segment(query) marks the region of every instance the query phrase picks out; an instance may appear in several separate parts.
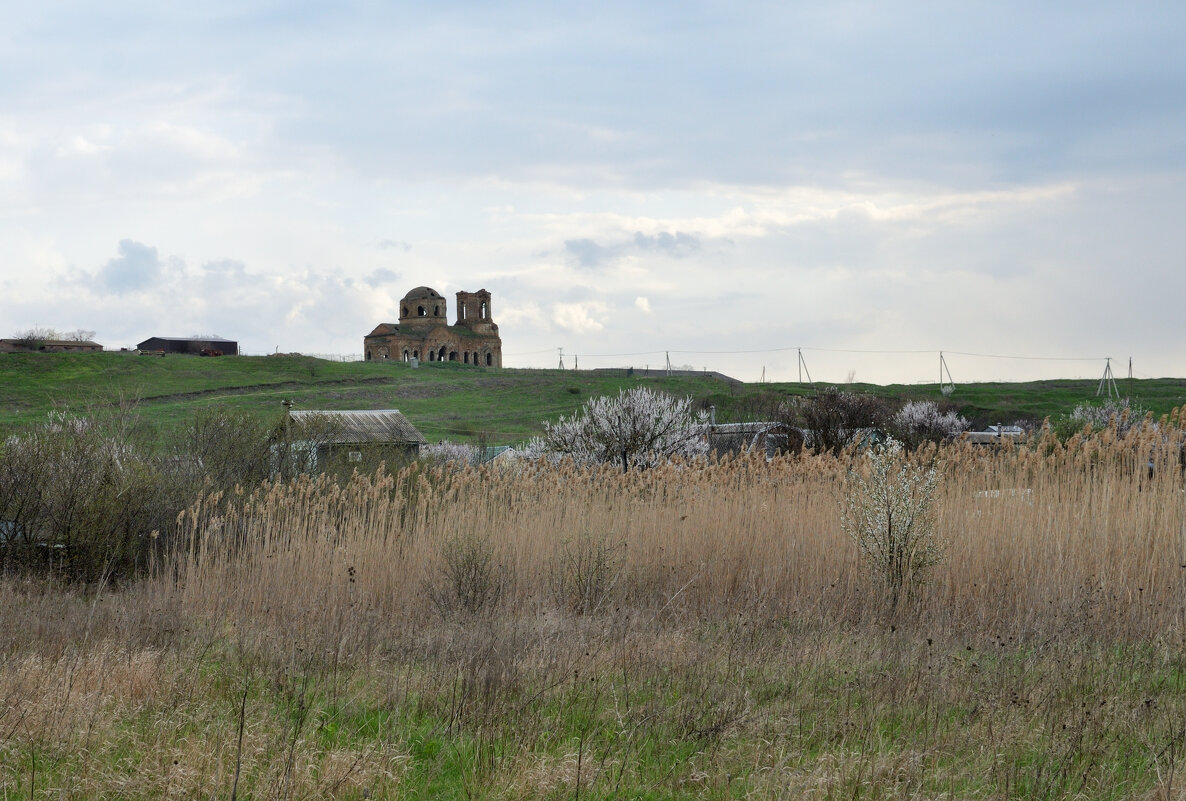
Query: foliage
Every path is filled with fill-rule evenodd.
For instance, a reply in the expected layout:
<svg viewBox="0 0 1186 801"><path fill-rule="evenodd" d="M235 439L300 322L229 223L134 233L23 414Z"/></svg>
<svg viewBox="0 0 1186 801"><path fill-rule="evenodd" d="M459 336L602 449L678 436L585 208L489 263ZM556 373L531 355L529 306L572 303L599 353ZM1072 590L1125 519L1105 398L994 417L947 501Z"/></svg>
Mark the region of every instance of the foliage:
<svg viewBox="0 0 1186 801"><path fill-rule="evenodd" d="M0 544L0 563L15 568L47 568L72 580L93 581L105 575L126 576L144 564L155 536L171 531L177 511L190 499L184 479L170 469L173 464L150 457L134 435L134 417L128 412L103 421L54 411L42 425L8 439L0 453L0 519L6 527Z"/></svg>
<svg viewBox="0 0 1186 801"><path fill-rule="evenodd" d="M238 486L249 487L268 479L271 475L273 461L269 443L271 428L261 419L240 410L219 408L199 409L184 426L176 451L176 459L180 465L187 465L217 490L226 491Z"/></svg>
<svg viewBox="0 0 1186 801"><path fill-rule="evenodd" d="M895 433L908 447L916 447L925 442L940 442L950 440L969 429L970 422L953 410L941 410L938 403L928 400L913 400L907 402L892 418L891 422Z"/></svg>
<svg viewBox="0 0 1186 801"><path fill-rule="evenodd" d="M937 533L935 493L940 476L938 466L923 467L912 462L904 452L900 443L891 438L868 453L862 470L857 467L850 469L847 478L847 495L842 508L841 526L855 544L871 570L883 586L891 611L897 611L900 605L928 580L930 570L943 561L944 547Z"/></svg>
<svg viewBox="0 0 1186 801"><path fill-rule="evenodd" d="M889 410L885 401L872 395L847 392L831 387L805 401L802 407L803 424L808 436L809 443L816 451L837 453L849 444L858 433L865 429L886 427L889 419Z"/></svg>
<svg viewBox="0 0 1186 801"><path fill-rule="evenodd" d="M479 460L479 447L470 444L445 440L439 442L421 446L420 455L421 459L455 469L476 465Z"/></svg>
<svg viewBox="0 0 1186 801"><path fill-rule="evenodd" d="M1099 432L1114 427L1118 434L1123 435L1135 426L1140 426L1147 416L1146 410L1128 399L1115 399L1109 398L1102 402L1077 404L1070 413L1057 417L1052 424L1056 435L1062 440L1086 430L1093 432Z"/></svg>
<svg viewBox="0 0 1186 801"><path fill-rule="evenodd" d="M536 445L537 450L566 457L581 465L604 464L620 465L625 473L630 467L650 467L676 457L693 458L707 454L706 427L708 423L707 413L693 411L691 397L678 398L643 387L622 391L615 397L592 398L571 418L561 417L556 423L546 423L544 434Z"/></svg>

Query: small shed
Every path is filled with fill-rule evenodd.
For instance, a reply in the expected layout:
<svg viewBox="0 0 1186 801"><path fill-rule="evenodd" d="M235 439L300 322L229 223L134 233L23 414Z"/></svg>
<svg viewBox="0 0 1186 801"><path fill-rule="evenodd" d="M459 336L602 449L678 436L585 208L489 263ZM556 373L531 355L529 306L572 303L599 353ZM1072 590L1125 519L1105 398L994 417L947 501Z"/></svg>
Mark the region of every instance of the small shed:
<svg viewBox="0 0 1186 801"><path fill-rule="evenodd" d="M217 337L193 337L189 338L167 337L152 337L137 344L137 349L142 352L173 354L208 355L215 353L219 355L238 355L239 349L238 342Z"/></svg>
<svg viewBox="0 0 1186 801"><path fill-rule="evenodd" d="M415 459L427 440L398 409L383 410L317 411L290 411L276 433L277 447L286 442L287 447L273 448L277 455L295 459L300 469L311 471L330 471L358 468L372 468L382 461L389 465Z"/></svg>

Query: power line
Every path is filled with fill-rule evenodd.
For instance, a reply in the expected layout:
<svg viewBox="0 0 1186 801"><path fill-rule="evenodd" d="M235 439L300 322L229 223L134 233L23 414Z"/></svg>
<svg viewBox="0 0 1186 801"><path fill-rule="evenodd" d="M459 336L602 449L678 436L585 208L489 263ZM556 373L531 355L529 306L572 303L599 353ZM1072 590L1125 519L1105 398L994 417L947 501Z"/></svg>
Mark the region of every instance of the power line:
<svg viewBox="0 0 1186 801"><path fill-rule="evenodd" d="M654 356L670 353L685 355L731 355L764 354L795 351L806 351L851 354L890 355L923 355L944 353L969 357L1040 361L1100 361L1107 357L1095 356L1090 357L1082 356L1069 357L1053 356L1031 356L967 352L933 349L865 349L794 346L760 349L724 350L656 350L652 351L596 354L585 353L586 358L618 358L636 356ZM553 352L552 350L531 352L537 354Z"/></svg>

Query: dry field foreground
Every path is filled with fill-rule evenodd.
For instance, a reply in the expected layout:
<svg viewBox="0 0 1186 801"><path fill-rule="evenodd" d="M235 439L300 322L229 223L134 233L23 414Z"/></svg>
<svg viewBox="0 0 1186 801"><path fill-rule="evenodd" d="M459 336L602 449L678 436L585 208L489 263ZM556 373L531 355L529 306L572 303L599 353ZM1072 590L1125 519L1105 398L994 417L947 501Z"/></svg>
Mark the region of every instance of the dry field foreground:
<svg viewBox="0 0 1186 801"><path fill-rule="evenodd" d="M819 456L666 468L626 475L542 469L358 477L343 487L315 479L208 502L184 516L177 549L136 585L87 593L12 578L0 584L0 786L8 798L1186 798L1179 770L1186 747L1186 508L1175 418L1156 431L986 453L959 446L918 455L944 463L936 504L948 555L914 601L894 615L838 521L849 458Z"/></svg>

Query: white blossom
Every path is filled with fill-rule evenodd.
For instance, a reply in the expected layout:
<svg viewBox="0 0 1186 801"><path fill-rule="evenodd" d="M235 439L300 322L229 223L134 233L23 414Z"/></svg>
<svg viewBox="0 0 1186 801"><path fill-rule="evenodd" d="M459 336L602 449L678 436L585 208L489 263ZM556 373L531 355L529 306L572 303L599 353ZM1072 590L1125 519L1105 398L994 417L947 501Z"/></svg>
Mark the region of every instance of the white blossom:
<svg viewBox="0 0 1186 801"><path fill-rule="evenodd" d="M554 423L546 423L544 435L526 448L529 453L566 457L581 465L602 464L622 465L623 469L652 466L675 457L691 458L705 455L708 450L707 430L708 418L706 412L693 412L691 398L681 399L643 387L622 391L616 396L607 396L591 399L571 418L562 417Z"/></svg>
<svg viewBox="0 0 1186 801"><path fill-rule="evenodd" d="M472 445L444 440L437 443L420 446L420 458L457 468L477 464L479 460L479 451L477 447Z"/></svg>
<svg viewBox="0 0 1186 801"><path fill-rule="evenodd" d="M901 434L912 442L920 442L924 440L940 440L954 438L969 428L969 421L953 411L942 412L934 401L926 400L908 401L894 416L893 423Z"/></svg>
<svg viewBox="0 0 1186 801"><path fill-rule="evenodd" d="M937 466L924 467L909 460L899 442L890 437L881 447L870 452L867 458L867 473L854 468L848 474L847 495L842 511L841 524L885 589L893 609L916 588L926 582L930 569L943 560L944 544L937 534L934 494L941 476Z"/></svg>

